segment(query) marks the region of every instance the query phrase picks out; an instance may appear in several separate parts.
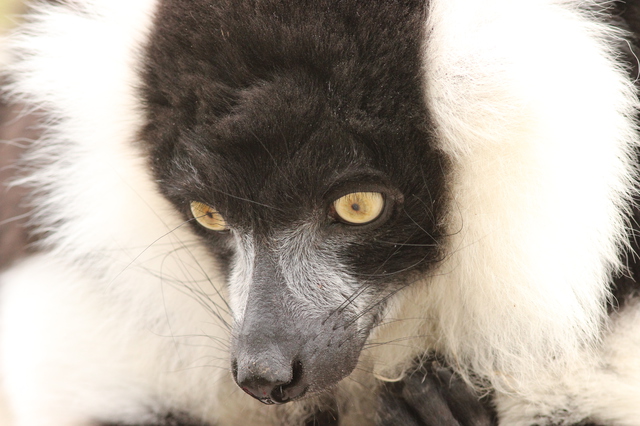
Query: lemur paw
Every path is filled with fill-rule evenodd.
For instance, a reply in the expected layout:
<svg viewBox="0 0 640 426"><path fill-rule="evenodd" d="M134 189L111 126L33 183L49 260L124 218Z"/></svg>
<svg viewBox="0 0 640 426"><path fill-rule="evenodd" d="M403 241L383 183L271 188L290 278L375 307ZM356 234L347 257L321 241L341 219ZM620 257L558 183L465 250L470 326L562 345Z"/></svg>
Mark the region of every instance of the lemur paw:
<svg viewBox="0 0 640 426"><path fill-rule="evenodd" d="M497 424L494 413L482 402L480 397L473 388L466 383L455 373L440 360L432 357L418 367L399 382L385 383L382 387L379 397L377 426L492 426Z"/></svg>

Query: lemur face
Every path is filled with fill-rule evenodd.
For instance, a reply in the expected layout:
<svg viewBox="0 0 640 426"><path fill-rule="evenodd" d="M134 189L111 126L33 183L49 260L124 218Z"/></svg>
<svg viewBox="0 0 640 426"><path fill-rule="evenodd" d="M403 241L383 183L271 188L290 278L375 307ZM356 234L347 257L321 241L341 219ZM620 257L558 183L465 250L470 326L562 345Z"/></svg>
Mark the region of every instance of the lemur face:
<svg viewBox="0 0 640 426"><path fill-rule="evenodd" d="M425 20L423 1L387 2L378 9L366 3L341 7L330 1L298 2L222 2L183 7L180 0L160 6L144 72L147 125L143 132L161 190L180 209L215 255L227 262L229 301L233 316L231 363L235 381L248 393L265 403L281 403L326 389L351 373L371 330L381 319L387 298L411 284L415 274L427 271L441 257L445 162L433 146L421 80L421 24Z"/></svg>

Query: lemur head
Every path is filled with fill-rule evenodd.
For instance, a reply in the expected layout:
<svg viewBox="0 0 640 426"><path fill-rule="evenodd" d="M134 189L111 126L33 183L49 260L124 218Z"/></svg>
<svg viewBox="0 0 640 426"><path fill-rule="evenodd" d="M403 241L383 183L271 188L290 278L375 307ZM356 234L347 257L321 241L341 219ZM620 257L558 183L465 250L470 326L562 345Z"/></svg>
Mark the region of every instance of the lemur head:
<svg viewBox="0 0 640 426"><path fill-rule="evenodd" d="M142 134L151 153L153 170L164 194L179 208L212 252L228 262L228 289L233 317L231 361L235 381L248 393L265 403L281 403L323 390L347 376L354 368L371 329L380 321L387 299L407 285L441 258L445 162L434 146L423 96L420 56L424 1L380 2L379 6L329 0L302 2L221 1L217 2L182 0L163 4L159 10L144 72L147 124Z"/></svg>

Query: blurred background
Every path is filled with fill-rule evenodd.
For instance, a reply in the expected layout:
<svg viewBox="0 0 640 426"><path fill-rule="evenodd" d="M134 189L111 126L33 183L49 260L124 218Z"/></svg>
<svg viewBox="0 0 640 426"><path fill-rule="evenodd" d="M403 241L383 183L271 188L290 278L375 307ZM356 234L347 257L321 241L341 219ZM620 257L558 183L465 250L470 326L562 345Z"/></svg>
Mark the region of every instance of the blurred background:
<svg viewBox="0 0 640 426"><path fill-rule="evenodd" d="M4 221L9 217L19 214L16 209L19 203L20 195L14 191L8 191L5 186L12 173L10 165L21 154L10 145L3 142L11 138L11 131L5 126L5 122L8 110L0 98L0 269L8 264L13 260L13 256L7 256L5 252L12 251L21 252L24 238L20 229L4 225ZM17 17L22 9L23 0L0 0L0 57L2 52L3 35L19 21ZM2 390L0 387L0 425L7 426L12 424L11 416L7 408Z"/></svg>
<svg viewBox="0 0 640 426"><path fill-rule="evenodd" d="M4 32L4 31L12 26L15 21L15 15L21 10L21 6L22 0L0 0L0 32Z"/></svg>
<svg viewBox="0 0 640 426"><path fill-rule="evenodd" d="M10 265L21 258L28 249L29 238L24 220L27 210L23 201L25 191L21 188L7 185L16 177L17 172L16 161L23 153L28 141L37 139L35 115L24 114L23 106L7 103L0 88L0 270ZM0 0L0 86L4 80L1 74L7 58L4 54L5 38L7 31L18 23L24 0ZM0 401L0 426L4 426L8 423L2 421Z"/></svg>
<svg viewBox="0 0 640 426"><path fill-rule="evenodd" d="M11 179L13 173L11 165L22 152L13 145L4 142L16 137L20 137L28 126L23 119L15 122L24 123L17 126L6 126L7 117L13 117L11 109L6 106L0 98L0 270L19 257L6 254L15 252L23 253L27 237L20 223L6 220L21 214L20 201L22 195L20 191L6 189L6 182ZM2 56L4 34L19 21L18 17L22 9L23 0L0 0L0 60ZM10 413L7 407L2 388L0 388L0 426L8 426L13 424Z"/></svg>

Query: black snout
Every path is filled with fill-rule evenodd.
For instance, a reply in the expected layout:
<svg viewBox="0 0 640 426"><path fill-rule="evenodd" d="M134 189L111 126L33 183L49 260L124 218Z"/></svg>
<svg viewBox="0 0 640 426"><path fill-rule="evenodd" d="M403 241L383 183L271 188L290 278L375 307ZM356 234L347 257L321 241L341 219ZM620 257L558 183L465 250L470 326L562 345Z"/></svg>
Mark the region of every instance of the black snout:
<svg viewBox="0 0 640 426"><path fill-rule="evenodd" d="M272 321L256 321L252 312L248 312L241 330L234 342L233 354L235 358L232 365L234 377L238 385L248 394L266 404L279 404L301 398L307 394L322 391L335 384L350 373L356 365L362 345L366 336L357 333L358 329L352 321L348 326L342 326L347 321L342 315L336 314L325 316L324 320L316 318L296 318L291 314L286 314Z"/></svg>
<svg viewBox="0 0 640 426"><path fill-rule="evenodd" d="M344 309L337 309L321 311L311 301L301 300L291 292L273 256L256 256L253 279L247 298L242 321L235 324L232 352L233 356L232 369L237 384L247 393L265 404L283 403L297 399L307 394L323 391L351 373L356 364L366 336Z"/></svg>
<svg viewBox="0 0 640 426"><path fill-rule="evenodd" d="M302 397L306 391L307 386L304 382L303 378L302 365L301 361L296 361L288 367L283 365L279 366L266 360L274 360L269 354L264 354L268 357L251 362L246 368L238 368L238 362L234 360L234 378L243 391L266 404L281 404Z"/></svg>

